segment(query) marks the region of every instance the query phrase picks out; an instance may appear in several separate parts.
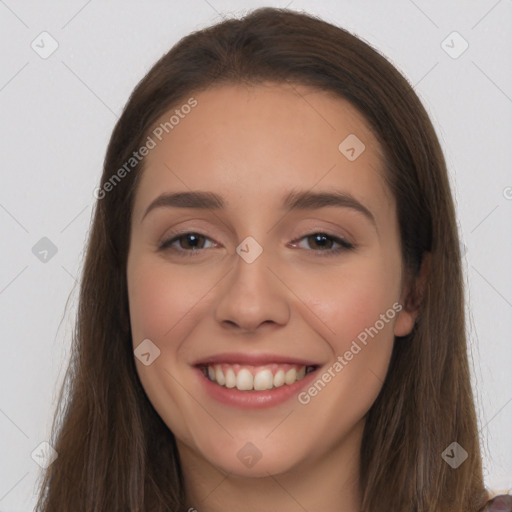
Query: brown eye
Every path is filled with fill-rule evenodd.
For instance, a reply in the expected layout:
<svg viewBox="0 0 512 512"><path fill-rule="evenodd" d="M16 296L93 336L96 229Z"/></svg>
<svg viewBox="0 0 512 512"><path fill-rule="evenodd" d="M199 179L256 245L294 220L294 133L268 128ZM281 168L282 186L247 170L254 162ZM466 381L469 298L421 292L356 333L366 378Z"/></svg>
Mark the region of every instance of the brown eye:
<svg viewBox="0 0 512 512"><path fill-rule="evenodd" d="M191 232L187 232L189 233L184 233L164 241L159 247L159 249L173 249L178 252L189 252L196 251L201 249L205 249L205 242L209 239L205 236L199 233Z"/></svg>
<svg viewBox="0 0 512 512"><path fill-rule="evenodd" d="M205 237L199 234L192 233L186 234L179 237L177 239L179 242L180 248L187 249L191 249L189 248L196 249L201 248L205 241Z"/></svg>
<svg viewBox="0 0 512 512"><path fill-rule="evenodd" d="M330 249L333 243L333 239L327 235L323 234L314 234L307 237L309 243L312 244L313 248L318 247L321 249Z"/></svg>
<svg viewBox="0 0 512 512"><path fill-rule="evenodd" d="M354 249L355 246L343 239L336 236L321 232L312 233L303 237L300 241L305 240L308 247L301 246L299 241L298 247L308 249L313 249L315 253L326 252L322 255L333 255L348 250Z"/></svg>

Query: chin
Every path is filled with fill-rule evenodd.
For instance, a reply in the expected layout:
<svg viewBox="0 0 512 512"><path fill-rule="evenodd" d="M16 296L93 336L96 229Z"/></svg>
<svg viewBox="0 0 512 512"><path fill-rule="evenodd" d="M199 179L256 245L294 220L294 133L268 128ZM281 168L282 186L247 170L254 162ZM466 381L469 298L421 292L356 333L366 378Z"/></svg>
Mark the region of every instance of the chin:
<svg viewBox="0 0 512 512"><path fill-rule="evenodd" d="M273 456L264 460L263 457L251 467L247 467L238 460L235 462L232 458L228 460L217 462L216 467L224 473L229 473L230 478L263 478L268 477L271 475L277 475L286 473L296 466L292 461L279 461L275 459L277 458Z"/></svg>
<svg viewBox="0 0 512 512"><path fill-rule="evenodd" d="M266 441L266 446L260 449L249 441L244 441L232 440L221 446L217 444L206 447L200 451L196 448L196 453L200 458L205 459L212 465L224 473L229 473L231 476L243 478L261 478L285 473L296 467L299 462L299 455L296 451L292 454L289 450L279 450L279 447L270 442Z"/></svg>

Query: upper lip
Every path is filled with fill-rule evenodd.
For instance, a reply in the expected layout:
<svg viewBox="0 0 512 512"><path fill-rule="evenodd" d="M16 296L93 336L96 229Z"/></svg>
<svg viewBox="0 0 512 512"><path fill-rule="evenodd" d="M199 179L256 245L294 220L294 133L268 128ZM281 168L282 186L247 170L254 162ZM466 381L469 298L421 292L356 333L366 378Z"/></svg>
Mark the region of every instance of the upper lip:
<svg viewBox="0 0 512 512"><path fill-rule="evenodd" d="M204 366L216 364L237 364L255 366L261 366L274 363L281 364L293 364L301 366L319 366L319 363L310 360L292 357L287 355L271 354L266 353L262 354L234 353L222 353L203 358L192 364L195 366Z"/></svg>

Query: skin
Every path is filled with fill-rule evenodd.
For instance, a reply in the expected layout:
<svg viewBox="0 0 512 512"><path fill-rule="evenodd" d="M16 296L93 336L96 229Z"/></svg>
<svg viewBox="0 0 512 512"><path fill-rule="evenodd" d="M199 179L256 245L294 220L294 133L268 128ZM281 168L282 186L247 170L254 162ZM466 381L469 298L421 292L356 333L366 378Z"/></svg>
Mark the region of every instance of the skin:
<svg viewBox="0 0 512 512"><path fill-rule="evenodd" d="M192 365L196 360L224 352L290 354L320 363L319 376L350 348L352 341L397 302L405 305L410 283L402 263L395 202L384 181L380 146L362 116L346 101L328 93L301 86L268 84L253 86L225 85L194 94L198 104L145 158L145 170L135 195L127 273L133 347L149 338L162 352L148 367L136 359L138 375L152 404L176 437L189 505L202 512L238 509L294 511L359 510L361 497L358 479L360 449L365 416L381 389L388 367L395 336L407 335L413 327L417 311L405 307L378 332L326 387L305 406L294 397L281 405L259 410L243 410L216 402L207 396ZM351 194L374 214L375 225L355 209L335 207L285 212L281 200L291 190L331 191L335 189ZM229 205L223 211L160 207L143 216L149 204L162 193L193 190L210 191L222 195ZM307 235L325 233L349 240L356 248L330 255ZM205 235L194 256L186 238L161 251L158 242L174 237L173 229ZM260 256L249 265L234 250L249 235L264 248ZM349 161L337 147L351 133L365 143L365 149L355 161ZM250 468L241 463L236 453L248 442L255 444L262 458ZM340 246L328 238L327 249Z"/></svg>

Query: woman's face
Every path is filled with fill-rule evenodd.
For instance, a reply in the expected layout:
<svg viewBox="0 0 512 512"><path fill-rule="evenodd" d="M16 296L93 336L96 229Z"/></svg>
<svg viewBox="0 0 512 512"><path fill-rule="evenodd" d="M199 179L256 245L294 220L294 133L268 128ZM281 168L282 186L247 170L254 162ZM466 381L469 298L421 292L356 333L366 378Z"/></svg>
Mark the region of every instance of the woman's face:
<svg viewBox="0 0 512 512"><path fill-rule="evenodd" d="M394 199L385 184L379 145L362 117L347 101L307 87L268 84L255 86L219 86L194 95L193 109L178 106L160 119L165 123L174 114L177 119L150 134L154 144L145 158L145 169L135 196L127 274L132 335L138 374L151 403L176 437L181 458L216 467L233 474L252 476L282 473L335 457L336 453L358 453L365 416L380 391L387 371L395 336L407 335L414 325L414 314L402 308L407 292ZM201 201L195 194L207 195Z"/></svg>

